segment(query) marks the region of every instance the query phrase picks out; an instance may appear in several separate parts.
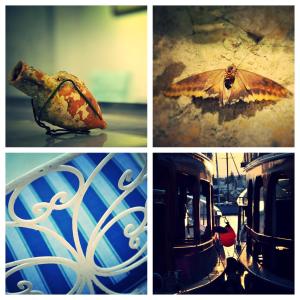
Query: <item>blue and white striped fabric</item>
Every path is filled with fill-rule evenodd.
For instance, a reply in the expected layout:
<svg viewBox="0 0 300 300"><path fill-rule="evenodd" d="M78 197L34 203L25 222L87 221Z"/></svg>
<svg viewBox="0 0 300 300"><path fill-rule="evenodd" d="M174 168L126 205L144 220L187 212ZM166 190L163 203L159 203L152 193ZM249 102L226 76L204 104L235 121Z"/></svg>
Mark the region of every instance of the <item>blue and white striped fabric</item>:
<svg viewBox="0 0 300 300"><path fill-rule="evenodd" d="M118 187L118 180L125 170L132 169L134 179L141 171L143 166L146 162L146 154L116 154L107 164L101 172L97 174L85 195L79 211L78 225L80 242L84 253L90 236L98 221L112 203L122 192ZM6 262L10 262L31 257L48 256L55 256L72 259L73 255L54 238L37 231L30 229L6 226ZM36 217L32 211L32 207L41 201L48 202L52 196L61 191L67 192L70 197L76 193L78 185L78 179L74 174L66 172L50 172L26 186L19 195L15 205L15 213L23 219L31 219ZM76 281L76 273L71 269L62 265L48 264L25 268L8 277L6 283L7 292L12 293L21 291L16 284L22 280L32 281L33 289L41 291L46 294L61 294L68 293ZM109 267L117 265L132 257L148 240L145 232L140 235L141 244L137 250L131 249L128 244L128 238L124 236L123 230L128 223L137 226L143 220L144 216L140 211L129 215L121 219L108 230L103 239L98 243L94 261L101 267ZM146 293L147 265L145 261L142 265L126 273L111 277L97 277L110 290L121 293ZM74 247L72 231L72 223L73 207L63 210L54 210L50 216L40 224L55 231L61 235ZM147 181L145 180L120 203L105 223L112 219L115 215L131 207L145 206L147 194ZM64 164L72 166L81 172L86 180L98 164L107 154L81 154ZM6 206L8 204L12 191L6 195ZM98 287L94 286L95 293L104 293ZM6 220L11 221L7 208L6 210ZM86 286L81 293L90 293Z"/></svg>

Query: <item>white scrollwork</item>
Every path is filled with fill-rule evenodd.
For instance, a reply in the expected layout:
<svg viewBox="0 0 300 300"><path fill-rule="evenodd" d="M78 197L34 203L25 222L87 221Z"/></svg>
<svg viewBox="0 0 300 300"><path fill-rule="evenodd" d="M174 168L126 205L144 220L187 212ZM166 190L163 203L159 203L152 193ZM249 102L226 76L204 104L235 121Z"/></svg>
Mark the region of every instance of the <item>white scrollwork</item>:
<svg viewBox="0 0 300 300"><path fill-rule="evenodd" d="M122 192L108 208L98 221L89 238L88 244L85 253L82 248L79 237L78 224L79 210L84 197L94 178L113 157L116 154L108 154L96 167L86 181L79 170L74 167L66 165L59 165L51 171L56 172L68 172L74 174L78 180L78 188L75 194L70 198L68 193L63 191L57 193L48 201L40 202L32 207L32 212L35 217L31 219L24 219L17 215L15 211L15 204L22 190L29 184L40 177L36 176L17 186L13 191L9 199L8 206L8 214L11 220L6 222L6 226L31 229L52 237L68 250L74 259L52 256L45 256L28 258L6 263L6 278L26 268L46 264L55 264L70 268L76 273L76 282L67 294L79 294L87 287L91 294L95 293L95 285L106 293L117 293L101 283L101 277L107 277L119 275L127 272L139 266L145 262L147 258L147 244L141 245L140 235L147 230L147 212L146 205L128 208L116 214L107 222L109 216L111 216L117 206L134 190L147 178L147 170L146 163L137 177L133 179L133 172L129 169L123 172L118 181L118 187ZM124 236L128 239L128 246L137 251L133 256L119 264L111 267L103 267L98 265L95 261L95 252L99 243L106 233L116 222L125 217L136 212L143 213L143 219L138 226L133 224L127 224L123 231ZM40 223L45 220L55 211L63 210L68 208L73 208L72 221L72 231L75 247L70 244L62 235ZM29 280L23 280L16 283L19 291L12 294L40 294L42 291L34 290L32 284Z"/></svg>

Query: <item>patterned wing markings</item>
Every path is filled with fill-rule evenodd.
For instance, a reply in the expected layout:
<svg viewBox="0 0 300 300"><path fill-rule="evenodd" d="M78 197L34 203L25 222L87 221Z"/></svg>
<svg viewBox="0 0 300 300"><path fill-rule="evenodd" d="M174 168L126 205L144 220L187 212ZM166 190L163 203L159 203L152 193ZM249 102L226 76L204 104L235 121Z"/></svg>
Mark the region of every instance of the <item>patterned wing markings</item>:
<svg viewBox="0 0 300 300"><path fill-rule="evenodd" d="M218 99L221 105L228 103L233 103L241 100L245 102L262 101L264 100L269 101L277 101L284 98L288 98L293 95L290 91L281 85L274 81L258 74L248 71L236 68L235 73L229 71L229 76L232 76L234 80L232 85L230 88L226 88L224 83L225 77L228 71L223 69L218 69L193 75L171 85L163 94L168 97L191 96L198 97L204 99L210 99L214 98Z"/></svg>
<svg viewBox="0 0 300 300"><path fill-rule="evenodd" d="M240 91L240 95L238 94L232 95L231 99L237 99L237 95L241 99L242 99L246 102L267 100L273 101L277 101L282 99L291 97L293 94L287 89L278 83L270 79L255 73L240 69L237 71L237 75L238 81L242 82L244 86L244 89Z"/></svg>
<svg viewBox="0 0 300 300"><path fill-rule="evenodd" d="M219 98L220 94L220 81L222 84L224 69L218 69L214 70L205 72L190 76L178 82L171 84L170 86L164 93L165 96L169 97L190 96L206 98Z"/></svg>

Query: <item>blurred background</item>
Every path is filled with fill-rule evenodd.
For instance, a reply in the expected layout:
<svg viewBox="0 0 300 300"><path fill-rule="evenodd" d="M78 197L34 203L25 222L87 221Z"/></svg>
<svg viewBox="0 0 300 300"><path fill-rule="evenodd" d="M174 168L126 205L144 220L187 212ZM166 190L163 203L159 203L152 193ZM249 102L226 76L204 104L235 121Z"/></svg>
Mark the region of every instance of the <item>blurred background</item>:
<svg viewBox="0 0 300 300"><path fill-rule="evenodd" d="M9 74L17 62L21 60L51 75L62 70L73 74L83 80L100 103L104 114L104 118L109 124L108 131L124 132L146 138L146 75L147 53L146 49L147 15L146 7L139 6L7 6L6 11L6 73ZM6 91L7 97L7 120L16 119L17 106L21 105L18 101L24 98L29 98L7 83ZM119 146L120 136L108 135L108 145ZM7 144L13 146L21 146L18 141L12 141L7 138ZM142 145L145 141L138 141L124 146ZM132 125L131 120L139 120ZM33 146L39 146L32 140ZM61 146L73 146L71 143Z"/></svg>

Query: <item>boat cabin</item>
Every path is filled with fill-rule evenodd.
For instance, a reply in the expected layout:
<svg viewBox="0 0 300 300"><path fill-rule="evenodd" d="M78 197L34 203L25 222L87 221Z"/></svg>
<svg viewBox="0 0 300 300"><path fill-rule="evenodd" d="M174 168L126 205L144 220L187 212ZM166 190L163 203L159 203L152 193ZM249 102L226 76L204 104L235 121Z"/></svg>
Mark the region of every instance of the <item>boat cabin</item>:
<svg viewBox="0 0 300 300"><path fill-rule="evenodd" d="M213 230L216 221L213 203L212 174L212 164L210 158L203 154L162 154L154 154L153 183L154 187L153 196L154 200L153 207L153 237L154 277L154 293L187 293L198 290L217 279L224 272L224 266L220 260L223 256L216 251ZM217 219L221 217L217 211Z"/></svg>
<svg viewBox="0 0 300 300"><path fill-rule="evenodd" d="M261 154L257 153L246 153L244 159L243 166L245 167L247 180L247 200L240 203L240 219L243 220L244 243L241 244L241 254L240 259L243 264L250 275L257 279L257 282L263 281L272 286L273 292L286 293L293 293L294 289L294 154L286 153L265 153ZM260 292L259 288L261 284L256 285L252 283L251 286L245 287L255 292Z"/></svg>

